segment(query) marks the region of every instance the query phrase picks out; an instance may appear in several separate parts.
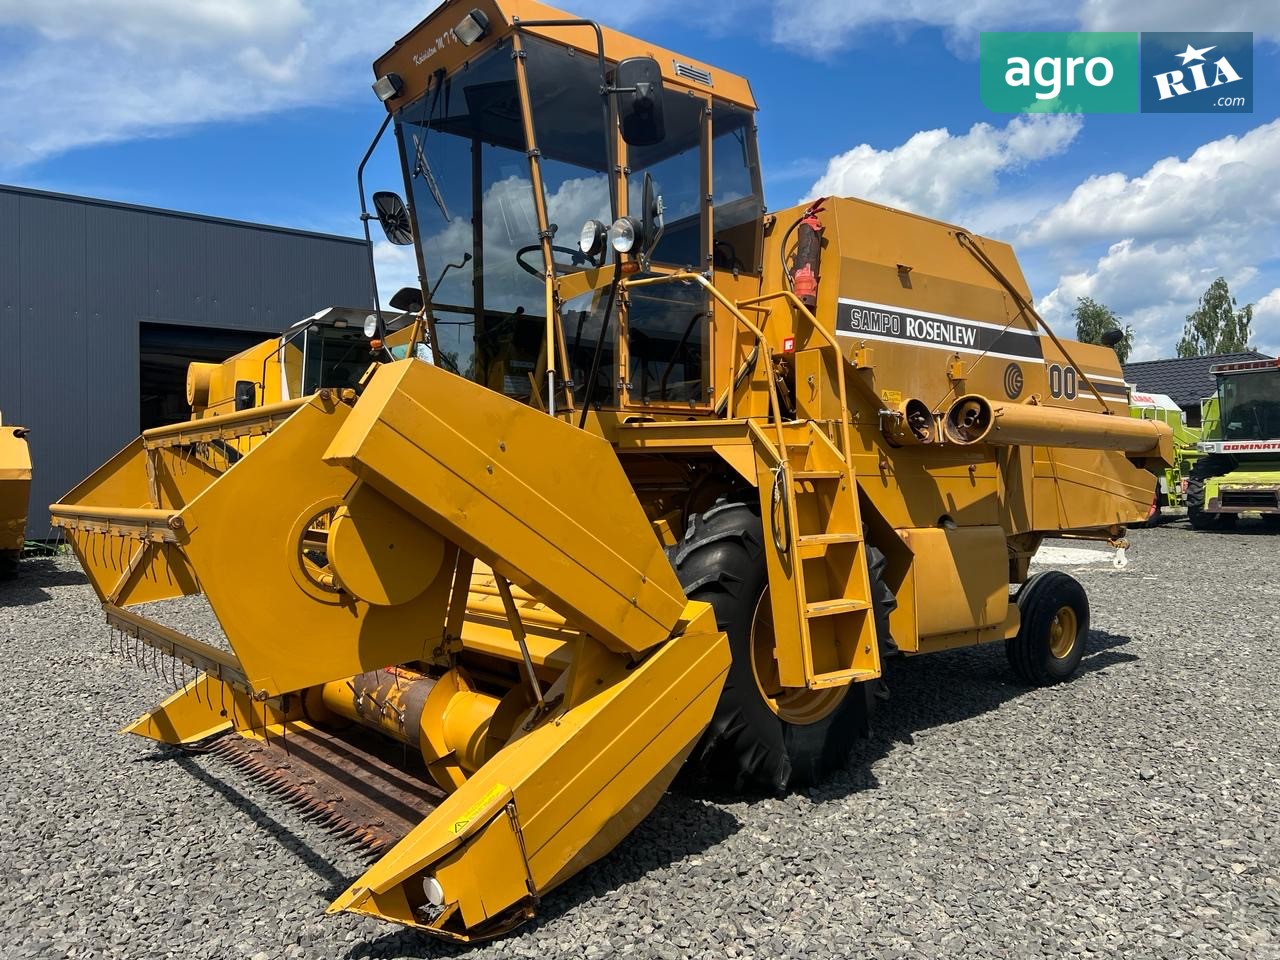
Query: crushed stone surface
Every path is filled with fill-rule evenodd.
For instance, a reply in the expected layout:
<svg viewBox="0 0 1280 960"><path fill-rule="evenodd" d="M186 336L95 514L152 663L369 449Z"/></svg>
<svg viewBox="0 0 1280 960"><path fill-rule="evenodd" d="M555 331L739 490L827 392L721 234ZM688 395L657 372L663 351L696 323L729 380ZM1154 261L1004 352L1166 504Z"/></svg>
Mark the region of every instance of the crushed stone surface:
<svg viewBox="0 0 1280 960"><path fill-rule="evenodd" d="M1081 674L1063 686L1032 690L1014 682L1001 644L893 662L886 673L892 696L846 770L807 794L742 797L680 782L621 847L544 899L537 920L504 939L464 950L369 918L324 914L325 905L359 875L369 860L214 758L177 751L115 732L172 690L171 683L115 654L95 596L72 558L23 561L19 580L0 584L0 653L4 662L0 852L0 955L11 958L244 958L605 957L1181 957L1280 960L1280 538L1247 523L1234 533L1197 533L1178 523L1132 533L1129 567L1065 561L1092 598L1092 636ZM166 603L166 622L199 637L219 634L202 600Z"/></svg>

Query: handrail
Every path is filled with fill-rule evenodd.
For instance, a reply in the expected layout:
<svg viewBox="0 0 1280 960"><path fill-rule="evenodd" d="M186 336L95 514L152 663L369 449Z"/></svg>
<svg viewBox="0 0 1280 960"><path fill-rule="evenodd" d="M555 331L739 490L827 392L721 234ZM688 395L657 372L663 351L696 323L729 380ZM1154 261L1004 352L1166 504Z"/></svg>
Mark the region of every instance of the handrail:
<svg viewBox="0 0 1280 960"><path fill-rule="evenodd" d="M808 322L812 328L834 349L836 354L837 382L841 411L841 444L844 457L847 463L851 456L851 435L849 429L849 414L846 389L845 359L835 335L821 325L806 304L791 290L781 290L773 293L740 301L739 305L745 307L760 305L779 298L787 300Z"/></svg>
<svg viewBox="0 0 1280 960"><path fill-rule="evenodd" d="M761 351L767 356L770 352L768 341L762 329L750 321L735 304L723 294L702 274L682 271L675 273L632 280L620 281L625 288L692 280L703 286L713 298L727 310L754 336ZM781 463L785 465L788 461L786 443L782 423L782 411L774 379L770 374L767 378L769 401L777 434ZM735 353L730 385L728 415L732 419L735 411L734 384L737 374L737 358Z"/></svg>

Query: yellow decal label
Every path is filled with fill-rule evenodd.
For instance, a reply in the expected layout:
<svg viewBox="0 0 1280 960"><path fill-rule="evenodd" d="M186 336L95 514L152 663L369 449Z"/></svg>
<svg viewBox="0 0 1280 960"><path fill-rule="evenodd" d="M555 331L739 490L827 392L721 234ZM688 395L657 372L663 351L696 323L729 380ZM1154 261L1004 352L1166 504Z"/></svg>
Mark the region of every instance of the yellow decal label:
<svg viewBox="0 0 1280 960"><path fill-rule="evenodd" d="M901 404L903 400L903 396L901 392L893 390L889 390L885 389L880 391L880 396L883 402L894 404Z"/></svg>
<svg viewBox="0 0 1280 960"><path fill-rule="evenodd" d="M505 785L499 784L489 790L481 799L476 802L454 821L451 828L454 835L461 833L470 823L474 819L495 801L509 790Z"/></svg>

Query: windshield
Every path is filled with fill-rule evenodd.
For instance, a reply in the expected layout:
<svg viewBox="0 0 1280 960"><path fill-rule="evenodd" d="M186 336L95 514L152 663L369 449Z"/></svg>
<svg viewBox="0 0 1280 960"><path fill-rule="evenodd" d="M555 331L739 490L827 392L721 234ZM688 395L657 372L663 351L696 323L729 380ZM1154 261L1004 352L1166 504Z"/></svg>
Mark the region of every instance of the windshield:
<svg viewBox="0 0 1280 960"><path fill-rule="evenodd" d="M322 388L355 388L371 362L369 343L361 329L323 324L314 324L307 328L302 345L303 361L302 396L308 396L317 392Z"/></svg>
<svg viewBox="0 0 1280 960"><path fill-rule="evenodd" d="M538 380L545 372L545 287L539 234L514 66L509 43L500 43L396 113L397 130L412 192L412 205L433 297L441 362L446 368L515 398L527 400L538 391Z"/></svg>
<svg viewBox="0 0 1280 960"><path fill-rule="evenodd" d="M1280 438L1280 369L1276 370L1221 376L1219 380L1221 422L1224 439L1268 440Z"/></svg>
<svg viewBox="0 0 1280 960"><path fill-rule="evenodd" d="M597 59L557 44L526 36L524 40L529 91L549 225L553 233L553 258L559 274L592 266L577 249L580 229L589 218L608 224L613 221L608 173L610 166L604 107L600 91L600 69Z"/></svg>

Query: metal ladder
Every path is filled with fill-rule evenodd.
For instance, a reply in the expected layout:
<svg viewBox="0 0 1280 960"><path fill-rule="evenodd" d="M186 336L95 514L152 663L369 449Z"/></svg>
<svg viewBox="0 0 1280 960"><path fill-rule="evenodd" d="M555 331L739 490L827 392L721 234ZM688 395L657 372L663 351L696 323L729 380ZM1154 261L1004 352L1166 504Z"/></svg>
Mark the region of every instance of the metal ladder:
<svg viewBox="0 0 1280 960"><path fill-rule="evenodd" d="M757 450L772 446L776 462L760 470L761 500L767 529L772 531L775 550L767 551L772 585L787 582L792 589L771 591L775 630L793 630L800 638L800 644L779 644L777 651L779 679L784 686L815 690L879 677L880 669L872 593L851 446L843 354L835 337L818 323L811 311L789 290L738 302L737 308L767 311L765 325L779 306L788 306L793 333L827 360L819 366L820 378L834 370L839 413L830 435L817 421L804 420L781 423L781 443L774 446L763 428L757 431ZM781 414L773 407L775 421Z"/></svg>

